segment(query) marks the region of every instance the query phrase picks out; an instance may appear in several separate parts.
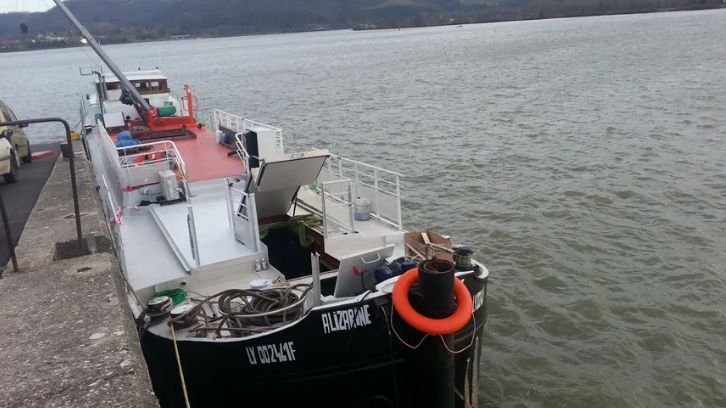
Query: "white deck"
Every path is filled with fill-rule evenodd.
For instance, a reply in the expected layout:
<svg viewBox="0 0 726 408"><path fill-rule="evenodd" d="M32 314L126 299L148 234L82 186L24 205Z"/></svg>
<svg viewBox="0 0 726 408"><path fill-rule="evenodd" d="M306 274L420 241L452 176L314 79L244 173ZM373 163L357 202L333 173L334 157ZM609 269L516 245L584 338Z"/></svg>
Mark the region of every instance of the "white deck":
<svg viewBox="0 0 726 408"><path fill-rule="evenodd" d="M207 266L255 254L255 252L236 240L232 229L229 223L229 218L225 192L225 181L217 179L193 183L189 186L194 193L190 203L180 203L164 206L152 205L150 210L160 230L164 232L171 246L185 269L191 272L197 269L197 262L193 257L189 231L187 222L188 206L192 206L198 240L200 267Z"/></svg>
<svg viewBox="0 0 726 408"><path fill-rule="evenodd" d="M123 253L122 259L129 283L134 290L149 287L161 283L185 278L188 275L178 260L149 213L145 212L134 215L130 214L125 217L122 224L118 227Z"/></svg>
<svg viewBox="0 0 726 408"><path fill-rule="evenodd" d="M129 283L134 290L163 287L168 283L183 281L195 284L195 290L200 290L203 286L222 287L225 280L228 284L245 285L251 280L260 277L277 277L278 272L273 270L264 276L254 273L254 264L258 254L235 239L233 231L230 227L227 211L224 179L192 183L191 187L195 194L191 201L162 206L156 204L143 208L129 209L118 229L123 250L123 260ZM199 246L200 266L196 267L196 261L192 255L187 219L189 205L193 208ZM248 275L238 273L252 269ZM198 274L206 277L191 277Z"/></svg>

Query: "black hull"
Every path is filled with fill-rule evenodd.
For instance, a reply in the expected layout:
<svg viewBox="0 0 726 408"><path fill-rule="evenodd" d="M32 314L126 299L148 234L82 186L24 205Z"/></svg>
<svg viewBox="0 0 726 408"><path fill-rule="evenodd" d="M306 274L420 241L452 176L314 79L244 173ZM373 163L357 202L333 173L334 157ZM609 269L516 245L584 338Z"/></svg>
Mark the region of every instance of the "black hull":
<svg viewBox="0 0 726 408"><path fill-rule="evenodd" d="M178 345L191 407L248 406L262 406L266 408L300 406L335 407L422 407L422 399L421 380L426 373L421 372L421 363L430 357L430 350L442 347L441 338L429 336L418 349L414 350L402 344L398 336L413 347L421 341L423 335L410 328L396 315L391 316L390 295L335 308L313 311L297 323L280 331L253 338L234 339L226 342L192 341L178 341ZM460 350L472 344L466 351L452 355L454 365L455 407L465 407L466 400L476 403L478 396L477 376L483 328L486 321L486 281L469 276L464 280L474 298L475 306L480 306L467 326L449 338L448 346L453 350ZM172 340L146 332L141 341L156 393L163 408L185 406ZM389 329L391 320L398 335Z"/></svg>

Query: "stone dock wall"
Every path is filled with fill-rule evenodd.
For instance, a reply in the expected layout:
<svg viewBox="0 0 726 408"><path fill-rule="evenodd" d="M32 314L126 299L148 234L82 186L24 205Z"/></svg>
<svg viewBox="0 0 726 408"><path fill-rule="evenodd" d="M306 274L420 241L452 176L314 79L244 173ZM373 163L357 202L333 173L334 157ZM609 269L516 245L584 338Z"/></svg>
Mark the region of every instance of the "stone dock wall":
<svg viewBox="0 0 726 408"><path fill-rule="evenodd" d="M118 261L111 247L101 205L96 193L89 165L77 143L75 158L84 237L91 253L84 256L62 259L73 254L71 242L76 236L68 161L59 158L34 207L16 249L20 270L17 274L8 265L0 282L0 407L158 407L140 347L134 323L128 308Z"/></svg>

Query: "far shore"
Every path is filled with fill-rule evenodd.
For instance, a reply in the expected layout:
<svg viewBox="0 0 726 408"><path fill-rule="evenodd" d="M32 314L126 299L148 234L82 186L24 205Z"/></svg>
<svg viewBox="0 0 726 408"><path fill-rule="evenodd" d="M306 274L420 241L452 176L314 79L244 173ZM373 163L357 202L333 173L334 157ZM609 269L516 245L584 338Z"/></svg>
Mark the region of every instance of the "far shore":
<svg viewBox="0 0 726 408"><path fill-rule="evenodd" d="M471 25L523 21L534 21L573 18L627 15L693 11L718 10L726 8L726 3L722 3L717 7L691 8L666 8L650 11L640 11L566 16L555 16L542 18L505 19L488 21L466 22L453 21L441 24L419 25L403 25L399 26L394 24L385 25L359 24L352 27L342 27L321 28L305 30L278 31L243 33L232 35L218 36L206 34L192 35L177 35L164 37L144 39L136 39L128 41L109 41L101 44L105 45L130 44L202 39L215 38L230 38L260 35L287 34L327 31L338 31L343 30L364 31L417 28ZM4 48L0 37L0 53L27 52L57 49L76 48L83 46L80 42L76 44L70 44L66 42L55 45L26 47L12 47Z"/></svg>

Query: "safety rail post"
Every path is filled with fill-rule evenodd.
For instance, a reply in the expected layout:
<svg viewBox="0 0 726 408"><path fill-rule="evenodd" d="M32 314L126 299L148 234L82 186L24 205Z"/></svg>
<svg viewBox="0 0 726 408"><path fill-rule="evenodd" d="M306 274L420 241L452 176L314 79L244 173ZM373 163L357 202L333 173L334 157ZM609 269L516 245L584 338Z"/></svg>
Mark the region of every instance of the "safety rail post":
<svg viewBox="0 0 726 408"><path fill-rule="evenodd" d="M402 216L401 205L400 182L400 177L396 175L396 204L398 228L400 232L401 231L403 230L402 225Z"/></svg>
<svg viewBox="0 0 726 408"><path fill-rule="evenodd" d="M252 233L255 244L255 251L260 251L261 245L259 230L255 198L255 194L253 193L247 195L248 223L250 223Z"/></svg>
<svg viewBox="0 0 726 408"><path fill-rule="evenodd" d="M192 255L195 260L197 267L200 267L201 263L200 261L198 243L196 231L195 222L193 211L193 207L189 204L187 207L188 212L187 217L187 221L189 232Z"/></svg>
<svg viewBox="0 0 726 408"><path fill-rule="evenodd" d="M224 178L225 188L225 199L227 211L229 225L234 231L234 224L233 220L231 200L230 189L230 183L228 178Z"/></svg>
<svg viewBox="0 0 726 408"><path fill-rule="evenodd" d="M10 228L10 222L7 215L2 193L0 191L0 214L2 218L8 249L12 263L14 272L18 272L18 264L16 255L14 242L12 238L12 234ZM3 270L0 268L0 277L2 277Z"/></svg>
<svg viewBox="0 0 726 408"><path fill-rule="evenodd" d="M320 260L319 262L320 254L314 251L311 255L312 283L312 288L311 292L313 297L312 307L319 306L321 305L321 292L320 269Z"/></svg>
<svg viewBox="0 0 726 408"><path fill-rule="evenodd" d="M109 204L111 208L112 215L115 222L118 222L118 217L117 215L120 209L113 196L106 180L105 176L102 173L101 180L103 184L107 194L109 200Z"/></svg>
<svg viewBox="0 0 726 408"><path fill-rule="evenodd" d="M328 225L326 211L325 188L325 182L321 183L320 182L321 202L321 208L323 223L323 228L324 236L327 240L328 236Z"/></svg>
<svg viewBox="0 0 726 408"><path fill-rule="evenodd" d="M356 198L359 197L359 186L360 182L359 177L359 173L358 162L354 163L354 167L355 185L355 194Z"/></svg>
<svg viewBox="0 0 726 408"><path fill-rule="evenodd" d="M380 198L378 180L378 169L374 168L374 180L375 202L375 213L379 218L381 217L380 210Z"/></svg>
<svg viewBox="0 0 726 408"><path fill-rule="evenodd" d="M355 226L354 209L352 193L352 189L350 187L350 181L348 181L348 207L349 219L352 232L353 233L355 233Z"/></svg>

